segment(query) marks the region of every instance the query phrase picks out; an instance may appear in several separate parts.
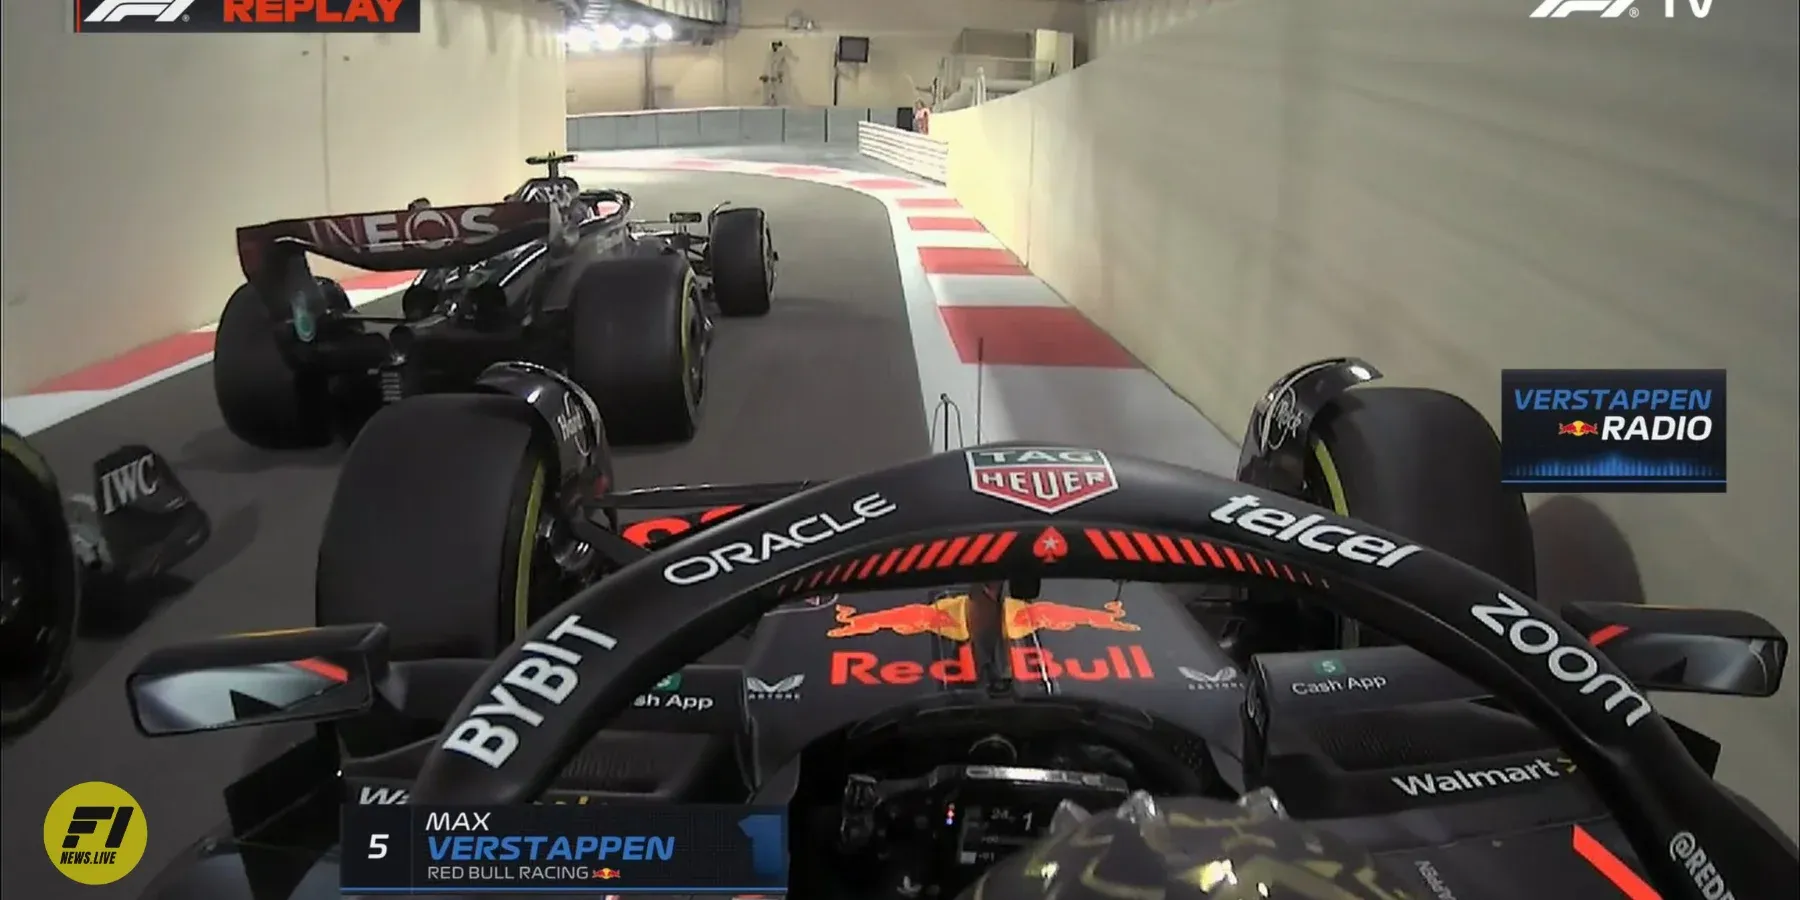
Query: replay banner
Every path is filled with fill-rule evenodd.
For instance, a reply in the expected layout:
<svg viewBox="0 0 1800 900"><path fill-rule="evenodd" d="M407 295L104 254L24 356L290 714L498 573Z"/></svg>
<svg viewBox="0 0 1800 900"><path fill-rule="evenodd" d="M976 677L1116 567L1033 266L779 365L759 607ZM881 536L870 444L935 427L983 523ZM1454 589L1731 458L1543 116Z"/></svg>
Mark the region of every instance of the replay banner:
<svg viewBox="0 0 1800 900"><path fill-rule="evenodd" d="M343 894L457 894L510 892L704 894L786 894L787 875L786 817L784 808L713 805L643 806L538 805L484 808L445 808L402 806L347 806L344 811L341 868Z"/></svg>
<svg viewBox="0 0 1800 900"><path fill-rule="evenodd" d="M1569 493L1630 492L1725 492L1727 461L1727 376L1725 370L1505 370L1502 374L1502 482L1525 491Z"/></svg>

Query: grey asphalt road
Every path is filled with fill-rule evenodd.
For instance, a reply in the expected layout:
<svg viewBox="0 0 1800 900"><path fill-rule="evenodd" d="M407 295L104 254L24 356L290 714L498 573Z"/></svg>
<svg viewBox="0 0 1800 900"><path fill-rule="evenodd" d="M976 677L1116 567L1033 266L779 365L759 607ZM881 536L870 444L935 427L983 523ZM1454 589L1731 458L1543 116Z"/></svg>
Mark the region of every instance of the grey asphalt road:
<svg viewBox="0 0 1800 900"><path fill-rule="evenodd" d="M79 649L77 681L58 712L0 752L0 864L7 897L136 898L147 880L179 851L224 818L220 792L242 769L254 735L242 732L149 741L138 736L129 721L121 683L132 665L152 646L228 632L311 624L313 562L341 451L277 455L248 449L224 431L212 399L210 369L201 367L32 437L68 485L86 485L92 459L121 443L146 443L166 455L214 519L213 542L180 570L187 583L172 583L138 628L123 636L93 635ZM682 209L706 210L721 199L767 208L782 262L774 311L765 320L723 320L715 343L705 421L692 444L665 450L622 453L617 468L622 486L842 476L913 458L929 449L888 216L878 201L835 188L735 174L608 172L606 184L631 190L647 217ZM44 812L60 791L91 779L112 782L132 791L149 823L149 851L132 875L112 886L76 888L49 865L41 839Z"/></svg>

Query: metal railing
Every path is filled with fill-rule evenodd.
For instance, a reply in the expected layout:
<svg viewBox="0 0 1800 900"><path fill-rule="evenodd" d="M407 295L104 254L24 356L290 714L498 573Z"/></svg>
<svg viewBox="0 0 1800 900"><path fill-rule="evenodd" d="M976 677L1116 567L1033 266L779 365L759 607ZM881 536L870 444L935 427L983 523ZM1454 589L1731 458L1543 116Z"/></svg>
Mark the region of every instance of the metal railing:
<svg viewBox="0 0 1800 900"><path fill-rule="evenodd" d="M1013 93L1059 74L1055 63L1031 58L1003 57L966 54L954 54L940 59L933 109L946 110L976 105L990 98Z"/></svg>
<svg viewBox="0 0 1800 900"><path fill-rule="evenodd" d="M947 180L948 145L943 141L926 135L871 121L859 122L858 135L858 149L861 154L908 172L941 183Z"/></svg>

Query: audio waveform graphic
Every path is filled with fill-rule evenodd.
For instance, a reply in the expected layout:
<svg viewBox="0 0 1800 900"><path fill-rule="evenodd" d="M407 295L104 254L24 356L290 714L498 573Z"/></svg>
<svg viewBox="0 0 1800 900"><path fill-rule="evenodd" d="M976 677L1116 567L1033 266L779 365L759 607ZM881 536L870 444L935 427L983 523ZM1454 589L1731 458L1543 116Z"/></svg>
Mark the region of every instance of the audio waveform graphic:
<svg viewBox="0 0 1800 900"><path fill-rule="evenodd" d="M1605 456L1574 460L1539 460L1509 467L1506 477L1510 479L1641 479L1692 480L1724 480L1722 468L1712 464L1688 460L1643 460L1612 454Z"/></svg>

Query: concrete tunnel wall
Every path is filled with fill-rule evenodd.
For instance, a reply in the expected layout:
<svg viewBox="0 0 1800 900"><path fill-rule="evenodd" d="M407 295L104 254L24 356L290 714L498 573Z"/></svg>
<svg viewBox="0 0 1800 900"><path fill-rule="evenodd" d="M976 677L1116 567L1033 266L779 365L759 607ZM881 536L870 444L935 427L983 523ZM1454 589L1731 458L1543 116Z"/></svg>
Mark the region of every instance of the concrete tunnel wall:
<svg viewBox="0 0 1800 900"><path fill-rule="evenodd" d="M1119 339L1227 433L1241 433L1256 395L1291 364L1327 355L1359 354L1384 369L1389 383L1435 386L1464 396L1496 422L1503 367L1722 367L1730 369L1730 494L1592 497L1628 540L1650 602L1748 607L1795 636L1800 490L1796 419L1800 316L1795 4L1717 1L1701 22L1678 0L1675 20L1664 20L1662 3L1640 2L1641 18L1528 20L1533 2L1238 0L1193 13L1165 0L1147 0L1148 28L1114 20L1101 58L1067 76L978 108L934 116L933 133L949 140L952 191L1040 276ZM1791 834L1796 830L1796 676L1791 666L1776 700L1659 697L1659 708L1726 739L1721 779L1760 801Z"/></svg>
<svg viewBox="0 0 1800 900"><path fill-rule="evenodd" d="M533 0L425 0L421 35L98 35L73 33L68 3L22 2L4 4L3 147L5 178L0 304L0 387L7 396L130 348L214 321L242 277L235 258L234 228L278 218L396 208L421 195L446 204L497 199L525 175L524 156L563 146L565 125L561 21L553 6Z"/></svg>

